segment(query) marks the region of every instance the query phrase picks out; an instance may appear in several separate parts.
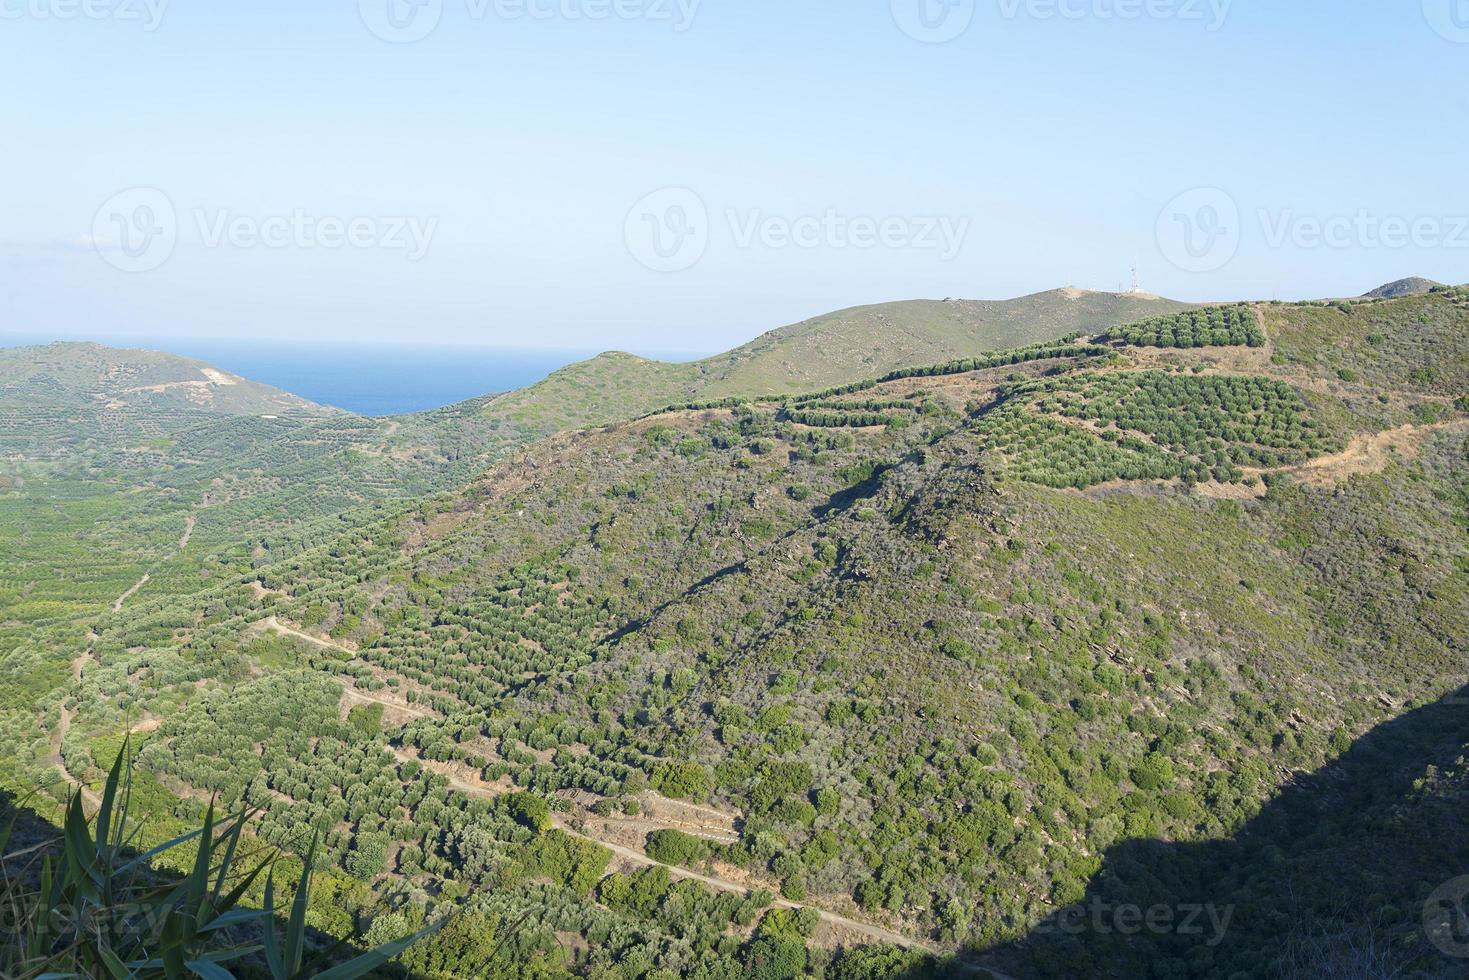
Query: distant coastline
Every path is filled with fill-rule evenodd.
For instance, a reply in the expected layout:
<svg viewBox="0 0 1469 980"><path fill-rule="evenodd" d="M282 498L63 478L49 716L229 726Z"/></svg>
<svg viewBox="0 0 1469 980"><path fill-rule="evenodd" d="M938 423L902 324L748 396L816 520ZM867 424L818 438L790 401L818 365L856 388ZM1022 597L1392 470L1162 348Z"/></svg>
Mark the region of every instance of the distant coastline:
<svg viewBox="0 0 1469 980"><path fill-rule="evenodd" d="M0 333L0 348L84 340L116 347L156 350L202 360L224 370L281 389L311 401L368 416L400 415L431 410L488 394L512 390L536 383L555 371L599 353L591 350L500 348L461 346L228 339L15 334ZM675 361L696 359L696 354L646 352L645 356Z"/></svg>

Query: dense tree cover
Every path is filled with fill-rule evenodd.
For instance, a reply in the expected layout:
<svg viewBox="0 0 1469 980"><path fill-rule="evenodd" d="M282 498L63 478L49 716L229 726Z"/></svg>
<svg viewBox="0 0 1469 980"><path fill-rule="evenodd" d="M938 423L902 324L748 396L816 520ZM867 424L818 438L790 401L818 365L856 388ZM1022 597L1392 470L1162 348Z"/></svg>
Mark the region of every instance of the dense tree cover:
<svg viewBox="0 0 1469 980"><path fill-rule="evenodd" d="M184 593L181 579L69 632L42 633L8 655L1 732L19 746L17 770L38 783L56 769L43 728L70 719L59 748L65 768L86 779L102 756L99 740L146 717L158 725L139 757L160 820L196 815L208 793L262 807L259 837L292 849L320 833L324 891L311 905L317 925L350 934L355 914L389 904L369 931L376 940L410 933L441 905L461 906L467 919L414 949L410 968L436 976L921 976L935 967L889 949L843 952L767 909L775 892L955 948L1005 945L1092 889L1107 861L1132 841L1220 839L1249 827L1286 780L1332 761L1375 725L1461 674L1468 613L1466 446L1453 429L1426 435L1421 453L1331 490L1276 480L1261 500L1217 503L1174 491L1089 496L1050 489L1121 479L1240 479L1241 471L1285 468L1330 448L1368 416L1270 378L1129 370L1123 349L1111 363L1035 356L999 377L932 372L859 388L908 424L832 431L800 426L774 400L708 409L551 441L492 471L470 489L356 517L273 558L248 549ZM717 892L654 867L614 875L597 834L671 864L735 869L755 893ZM1245 952L1228 946L1189 962L1200 977L1248 973L1280 950L1262 929ZM811 400L811 412L867 411L852 391ZM1415 887L1383 873L1375 888L1406 907ZM1382 305L1354 311L1389 331Z"/></svg>
<svg viewBox="0 0 1469 980"><path fill-rule="evenodd" d="M1014 475L1049 486L1082 488L1114 480L1170 479L1240 481L1245 467L1269 469L1290 465L1341 447L1339 437L1313 415L1300 394L1287 384L1263 378L1184 374L1150 371L1077 375L1016 385L1002 390L1002 405L981 415L976 424L1003 456Z"/></svg>
<svg viewBox="0 0 1469 980"><path fill-rule="evenodd" d="M1131 346L1170 348L1198 348L1216 346L1238 346L1263 347L1267 339L1253 310L1246 305L1228 307L1213 307L1182 312L1112 329L1099 340Z"/></svg>

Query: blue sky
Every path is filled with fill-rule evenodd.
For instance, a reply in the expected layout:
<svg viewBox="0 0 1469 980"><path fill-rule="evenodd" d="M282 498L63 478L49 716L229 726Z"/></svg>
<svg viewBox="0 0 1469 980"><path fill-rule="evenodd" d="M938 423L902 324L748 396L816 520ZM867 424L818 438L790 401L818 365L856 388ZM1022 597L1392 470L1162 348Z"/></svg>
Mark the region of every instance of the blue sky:
<svg viewBox="0 0 1469 980"><path fill-rule="evenodd" d="M1469 281L1469 125L1469 4L1462 0L909 0L434 0L400 8L400 23L433 30L411 44L384 41L386 1L0 0L0 133L0 332L433 341L517 346L717 351L784 323L845 306L922 296L1005 297L1063 285L1115 290L1137 265L1144 289L1186 300L1350 295L1405 274ZM915 27L922 3L945 43Z"/></svg>

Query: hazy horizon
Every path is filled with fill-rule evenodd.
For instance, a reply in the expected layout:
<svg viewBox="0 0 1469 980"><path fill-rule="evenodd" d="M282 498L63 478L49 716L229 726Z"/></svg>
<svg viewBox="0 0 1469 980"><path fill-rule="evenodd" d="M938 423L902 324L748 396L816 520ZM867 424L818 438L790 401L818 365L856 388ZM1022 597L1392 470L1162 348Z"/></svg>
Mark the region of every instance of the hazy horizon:
<svg viewBox="0 0 1469 980"><path fill-rule="evenodd" d="M219 334L111 333L107 331L65 328L54 331L29 330L15 331L0 325L0 348L74 342L88 342L121 348L140 343L265 343L300 346L386 347L566 354L586 358L616 351L646 358L674 362L690 362L717 356L749 343L772 331L803 323L811 319L848 310L908 302L968 301L973 302L1001 302L1068 289L1126 296L1127 290L1106 290L1066 284L1032 292L1000 296L920 296L886 300L816 311L776 324L752 325L747 336L736 336L726 348L698 350L660 350L614 343L601 347L518 344L511 338L495 342L478 342L472 338L410 338L373 336L309 337L262 334ZM1357 298L1378 287L1413 278L1432 278L1409 273L1375 282L1358 290L1316 295L1284 296L1217 296L1195 301L1144 291L1164 299L1201 304L1276 301L1289 302Z"/></svg>
<svg viewBox="0 0 1469 980"><path fill-rule="evenodd" d="M0 77L27 95L0 106L0 124L25 151L0 160L8 193L0 204L0 297L7 329L40 334L78 323L107 336L290 337L577 349L725 350L775 327L834 310L916 297L1010 298L1067 284L1108 292L1132 286L1184 301L1350 296L1408 274L1459 283L1469 251L1469 194L1453 181L1424 179L1465 157L1463 62L1469 37L1442 2L1387 5L1354 0L1319 11L1221 0L1172 0L1124 5L1108 0L891 0L855 8L829 0L798 6L689 0L433 0L415 6L383 0L314 7L271 0L243 9L114 0L75 10L57 0L30 0L4 8Z"/></svg>

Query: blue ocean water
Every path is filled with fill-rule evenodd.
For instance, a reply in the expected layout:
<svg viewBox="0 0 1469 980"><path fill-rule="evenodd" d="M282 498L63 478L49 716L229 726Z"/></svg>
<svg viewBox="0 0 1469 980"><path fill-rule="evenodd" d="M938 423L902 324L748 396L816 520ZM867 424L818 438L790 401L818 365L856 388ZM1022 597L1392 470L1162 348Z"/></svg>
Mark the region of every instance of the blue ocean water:
<svg viewBox="0 0 1469 980"><path fill-rule="evenodd" d="M502 392L533 384L560 368L593 354L585 351L477 348L473 347L260 342L254 343L224 340L170 341L158 348L208 362L240 376L285 390L311 401L370 416L389 416L429 410L495 392Z"/></svg>
<svg viewBox="0 0 1469 980"><path fill-rule="evenodd" d="M507 391L533 384L560 368L593 355L590 351L384 344L352 344L317 342L247 341L226 339L0 335L0 348L45 343L57 340L93 340L110 346L158 350L198 359L240 376L285 390L311 401L370 416L395 415L430 410L490 393ZM649 353L664 360L690 360L697 355Z"/></svg>

